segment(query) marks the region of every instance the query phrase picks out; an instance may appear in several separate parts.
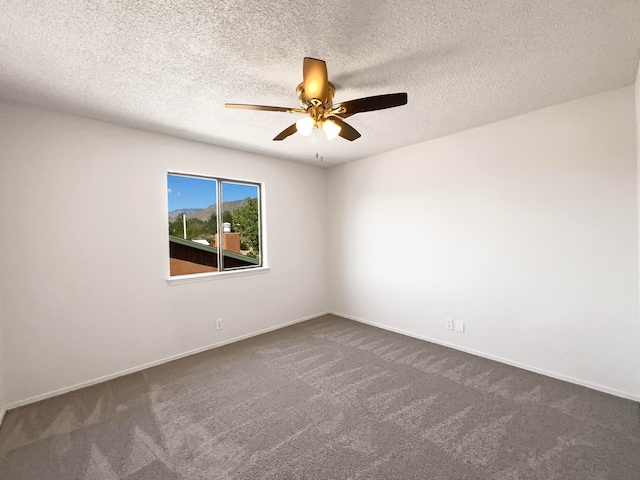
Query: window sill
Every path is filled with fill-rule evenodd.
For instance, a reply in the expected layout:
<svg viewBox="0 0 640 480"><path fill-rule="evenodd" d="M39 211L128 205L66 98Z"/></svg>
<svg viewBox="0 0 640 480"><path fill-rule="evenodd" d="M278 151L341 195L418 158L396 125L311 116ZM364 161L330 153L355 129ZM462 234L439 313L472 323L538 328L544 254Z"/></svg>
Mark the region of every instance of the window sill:
<svg viewBox="0 0 640 480"><path fill-rule="evenodd" d="M264 274L268 273L271 267L259 267L257 268L252 268L240 270L220 272L195 274L185 275L170 277L167 280L168 285L176 285L219 280L228 278Z"/></svg>

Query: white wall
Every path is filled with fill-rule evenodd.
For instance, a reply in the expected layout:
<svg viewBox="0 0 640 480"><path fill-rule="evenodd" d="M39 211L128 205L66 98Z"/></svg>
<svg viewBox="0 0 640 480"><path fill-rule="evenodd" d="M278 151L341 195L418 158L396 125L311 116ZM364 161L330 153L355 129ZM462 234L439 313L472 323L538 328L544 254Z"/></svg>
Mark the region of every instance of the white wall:
<svg viewBox="0 0 640 480"><path fill-rule="evenodd" d="M639 62L635 86L636 116L636 151L637 161L636 163L638 179L637 197L638 201L639 229L640 227L640 64ZM638 363L640 366L640 341L639 339L636 350L638 358ZM640 390L640 367L637 371L637 378L638 390ZM639 332L638 336L640 337L640 319L639 317L638 328ZM640 233L639 235L639 243L640 241ZM640 242L639 244L639 250L640 248ZM640 283L639 288L640 290Z"/></svg>
<svg viewBox="0 0 640 480"><path fill-rule="evenodd" d="M7 402L14 403L161 359L327 311L324 229L325 217L325 171L309 166L225 149L12 104L0 103L0 147L1 155L0 204L0 266L0 286L4 322ZM168 263L166 177L168 169L265 182L269 273L186 285L167 285ZM223 318L224 330L215 331L214 319Z"/></svg>
<svg viewBox="0 0 640 480"><path fill-rule="evenodd" d="M495 357L625 396L640 396L637 370L640 365L638 319L638 228L635 137L634 90L632 86L579 100L331 169L328 180L331 264L329 285L334 312ZM466 321L467 333L461 334L444 330L445 316Z"/></svg>
<svg viewBox="0 0 640 480"><path fill-rule="evenodd" d="M3 342L3 328L2 305L2 299L0 295L0 425L2 421L6 410L7 404L5 386L5 365Z"/></svg>

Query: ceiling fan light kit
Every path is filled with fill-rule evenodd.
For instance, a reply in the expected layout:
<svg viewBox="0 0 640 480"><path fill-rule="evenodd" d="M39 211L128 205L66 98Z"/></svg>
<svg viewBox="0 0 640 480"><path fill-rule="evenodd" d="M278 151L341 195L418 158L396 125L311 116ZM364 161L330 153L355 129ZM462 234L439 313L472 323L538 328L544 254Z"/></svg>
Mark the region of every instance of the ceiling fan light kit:
<svg viewBox="0 0 640 480"><path fill-rule="evenodd" d="M299 99L301 108L293 108L240 104L225 104L226 108L244 109L306 114L304 118L291 125L272 139L276 141L280 141L297 132L305 136L309 136L314 128L324 130L329 140L339 136L350 141L355 140L361 136L359 132L349 125L343 119L359 113L396 107L407 104L408 98L406 93L397 93L374 96L333 104L333 99L335 92L335 86L328 80L326 62L305 56L303 64L303 82L298 85L296 92Z"/></svg>
<svg viewBox="0 0 640 480"><path fill-rule="evenodd" d="M305 116L305 117L297 121L296 124L297 131L304 136L309 136L312 132L313 128L315 128L315 121L309 116Z"/></svg>
<svg viewBox="0 0 640 480"><path fill-rule="evenodd" d="M331 140L338 136L341 131L341 127L331 120L326 118L323 123L323 129L328 139Z"/></svg>

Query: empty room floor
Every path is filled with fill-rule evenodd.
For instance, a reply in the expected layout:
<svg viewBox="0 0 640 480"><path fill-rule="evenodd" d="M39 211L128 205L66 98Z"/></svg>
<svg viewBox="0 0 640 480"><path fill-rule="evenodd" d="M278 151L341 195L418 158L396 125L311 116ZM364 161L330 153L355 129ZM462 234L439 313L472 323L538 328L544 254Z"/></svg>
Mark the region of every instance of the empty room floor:
<svg viewBox="0 0 640 480"><path fill-rule="evenodd" d="M9 411L0 429L0 479L84 479L382 479L619 480L640 478L640 409L637 403L440 346L330 315L325 316Z"/></svg>

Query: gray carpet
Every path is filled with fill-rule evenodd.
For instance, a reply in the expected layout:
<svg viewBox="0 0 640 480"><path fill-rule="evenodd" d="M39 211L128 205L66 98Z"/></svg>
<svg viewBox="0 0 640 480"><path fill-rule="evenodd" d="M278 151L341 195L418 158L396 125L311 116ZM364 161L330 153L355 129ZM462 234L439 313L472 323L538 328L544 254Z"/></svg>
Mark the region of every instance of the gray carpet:
<svg viewBox="0 0 640 480"><path fill-rule="evenodd" d="M326 316L8 412L0 432L0 476L3 480L78 479L106 480L117 479L392 479L609 480L640 479L640 417L639 404L421 341L332 316Z"/></svg>

